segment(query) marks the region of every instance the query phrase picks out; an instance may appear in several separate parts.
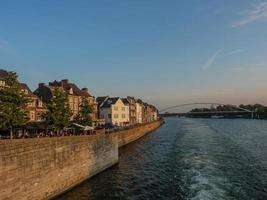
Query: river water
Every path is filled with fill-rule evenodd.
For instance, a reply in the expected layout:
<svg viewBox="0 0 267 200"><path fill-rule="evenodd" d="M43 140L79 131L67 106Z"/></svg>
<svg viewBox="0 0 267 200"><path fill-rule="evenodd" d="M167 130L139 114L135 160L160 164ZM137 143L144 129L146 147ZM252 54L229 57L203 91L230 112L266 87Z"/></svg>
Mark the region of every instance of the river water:
<svg viewBox="0 0 267 200"><path fill-rule="evenodd" d="M120 163L80 185L69 192L58 198L58 200L117 199L127 199L132 200L149 199L153 200L160 199L170 199L215 200L226 199L232 200L236 199L241 200L267 200L267 121L240 119L207 119L177 118L165 118L166 123L159 129L135 142L120 149Z"/></svg>

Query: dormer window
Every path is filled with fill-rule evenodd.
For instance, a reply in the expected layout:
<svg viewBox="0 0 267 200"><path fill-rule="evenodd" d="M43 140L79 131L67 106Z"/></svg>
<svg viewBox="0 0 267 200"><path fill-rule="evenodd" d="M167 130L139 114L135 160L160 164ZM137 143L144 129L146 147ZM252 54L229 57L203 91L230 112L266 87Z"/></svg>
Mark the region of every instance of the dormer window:
<svg viewBox="0 0 267 200"><path fill-rule="evenodd" d="M112 103L112 100L108 100L107 103L110 104Z"/></svg>
<svg viewBox="0 0 267 200"><path fill-rule="evenodd" d="M69 94L73 94L73 89L71 88L70 87Z"/></svg>
<svg viewBox="0 0 267 200"><path fill-rule="evenodd" d="M28 90L25 89L24 92L27 96L29 94Z"/></svg>

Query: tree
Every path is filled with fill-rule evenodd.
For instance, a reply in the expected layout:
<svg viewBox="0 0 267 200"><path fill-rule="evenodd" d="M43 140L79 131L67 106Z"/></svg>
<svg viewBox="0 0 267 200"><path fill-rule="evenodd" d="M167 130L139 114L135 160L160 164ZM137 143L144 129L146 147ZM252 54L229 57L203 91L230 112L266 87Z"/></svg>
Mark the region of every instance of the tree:
<svg viewBox="0 0 267 200"><path fill-rule="evenodd" d="M0 87L0 129L8 129L10 132L10 137L12 140L13 136L13 129L16 127L20 126L25 125L28 120L27 113L25 109L27 105L27 104L30 100L26 97L24 93L21 89L19 81L17 79L17 74L13 72L9 72L7 76L1 79L5 84L5 85Z"/></svg>
<svg viewBox="0 0 267 200"><path fill-rule="evenodd" d="M48 112L44 113L42 117L46 120L49 125L53 125L51 126L57 131L61 130L69 125L70 120L71 116L71 111L68 104L68 99L66 95L58 88L56 88L54 92L54 96L53 97L47 105Z"/></svg>
<svg viewBox="0 0 267 200"><path fill-rule="evenodd" d="M90 126L92 125L92 121L91 114L93 112L93 108L92 107L89 103L87 99L84 97L83 96L82 102L81 102L79 111L74 120L75 122L84 126Z"/></svg>

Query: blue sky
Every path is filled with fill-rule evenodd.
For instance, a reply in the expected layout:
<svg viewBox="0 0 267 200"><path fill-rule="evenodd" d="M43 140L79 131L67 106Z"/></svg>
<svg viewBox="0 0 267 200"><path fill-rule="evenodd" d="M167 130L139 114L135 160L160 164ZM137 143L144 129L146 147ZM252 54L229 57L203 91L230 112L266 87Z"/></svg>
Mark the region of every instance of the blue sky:
<svg viewBox="0 0 267 200"><path fill-rule="evenodd" d="M141 0L63 1L48 0L44 1L0 1L0 67L18 72L21 81L26 82L33 89L37 88L38 83L67 78L82 87L87 86L93 95L98 96L102 95L121 96L133 95L155 104L161 108L181 103L214 101L233 104L240 103L267 103L267 0L225 0L221 1L207 0Z"/></svg>

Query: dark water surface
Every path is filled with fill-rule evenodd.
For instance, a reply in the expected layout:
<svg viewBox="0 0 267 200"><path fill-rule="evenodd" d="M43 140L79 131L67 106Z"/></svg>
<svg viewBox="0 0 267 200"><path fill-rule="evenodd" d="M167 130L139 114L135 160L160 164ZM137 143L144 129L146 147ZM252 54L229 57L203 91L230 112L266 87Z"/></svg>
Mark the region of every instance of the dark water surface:
<svg viewBox="0 0 267 200"><path fill-rule="evenodd" d="M267 200L267 121L238 119L190 119L168 118L163 126L156 131L127 146L120 149L120 164L98 175L63 195L57 200L117 199L127 199L131 200L150 199L189 199L196 200L200 199L207 200L233 199L248 200L258 199Z"/></svg>

